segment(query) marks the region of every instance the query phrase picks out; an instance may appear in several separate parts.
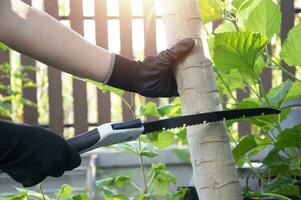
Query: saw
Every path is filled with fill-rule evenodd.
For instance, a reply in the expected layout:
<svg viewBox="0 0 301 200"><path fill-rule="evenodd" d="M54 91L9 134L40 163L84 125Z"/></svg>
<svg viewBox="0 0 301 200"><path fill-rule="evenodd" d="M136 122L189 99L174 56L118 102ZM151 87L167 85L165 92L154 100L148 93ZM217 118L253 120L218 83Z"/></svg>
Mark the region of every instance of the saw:
<svg viewBox="0 0 301 200"><path fill-rule="evenodd" d="M136 140L140 135L144 134L148 134L159 131L180 128L184 126L190 126L199 125L221 121L228 120L232 120L251 117L275 114L279 114L281 111L277 109L271 108L252 108L248 109L241 109L220 111L203 113L182 116L148 122L144 122L140 119L125 122L117 123L108 123L101 125L94 129L76 136L76 137L67 140L78 152L83 153L93 150L100 147Z"/></svg>
<svg viewBox="0 0 301 200"><path fill-rule="evenodd" d="M241 109L220 111L203 113L182 116L148 122L144 122L140 119L125 122L117 123L108 123L101 125L94 129L67 140L68 143L72 146L80 153L84 153L105 146L136 140L140 135L147 134L164 130L168 130L178 128L185 126L191 126L212 123L220 121L229 120L241 119L258 116L278 114L282 111L272 108L251 108L249 109ZM0 169L0 175L2 172Z"/></svg>

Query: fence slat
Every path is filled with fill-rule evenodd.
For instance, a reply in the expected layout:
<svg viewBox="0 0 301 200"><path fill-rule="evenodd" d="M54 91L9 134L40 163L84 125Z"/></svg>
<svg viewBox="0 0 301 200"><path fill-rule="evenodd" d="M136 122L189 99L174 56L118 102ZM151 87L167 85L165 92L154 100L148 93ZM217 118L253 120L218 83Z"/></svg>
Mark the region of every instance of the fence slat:
<svg viewBox="0 0 301 200"><path fill-rule="evenodd" d="M63 135L64 127L64 117L63 106L62 87L61 72L58 70L54 68L50 67L48 67L48 72L49 94L49 128L61 135ZM45 10L46 12L52 16L57 19L59 19L58 12L58 2L53 0L44 0Z"/></svg>
<svg viewBox="0 0 301 200"><path fill-rule="evenodd" d="M144 13L144 45L145 49L144 54L145 52L145 57L149 56L153 56L157 54L156 39L156 20L155 5L155 1L153 0L144 0L143 2L144 9L143 7ZM159 99L157 98L147 98L148 103L150 101L157 103L155 104L159 104ZM157 119L154 117L148 117L147 120L151 121Z"/></svg>
<svg viewBox="0 0 301 200"><path fill-rule="evenodd" d="M284 41L287 37L289 31L294 25L295 19L295 15L294 0L281 0L281 9L282 15L281 34L281 41L284 42ZM285 69L286 69L293 74L295 74L295 68L289 66L283 62L282 64ZM289 76L283 72L282 76L283 80L285 80L289 78Z"/></svg>
<svg viewBox="0 0 301 200"><path fill-rule="evenodd" d="M23 117L24 122L30 124L34 125L38 125L38 112L36 107L31 106L27 106L25 105L23 109L24 114ZM23 97L27 99L36 104L37 104L37 89L35 88L23 88ZM22 54L21 55L21 65L24 66L33 66L35 65L35 61L34 59ZM34 84L36 84L36 72L31 70L26 70L24 71ZM33 1L29 0L21 0L25 3L31 6L32 2Z"/></svg>
<svg viewBox="0 0 301 200"><path fill-rule="evenodd" d="M73 86L74 108L74 123L75 133L79 133L82 132L87 131L88 127L88 120L87 99L87 92L86 83L82 81L74 79L73 80ZM78 0L74 1L70 1L70 20L71 28L77 32L82 35L84 34L83 19L84 21L83 12L83 4L82 0Z"/></svg>
<svg viewBox="0 0 301 200"><path fill-rule="evenodd" d="M126 57L130 59L133 59L133 55L132 34L132 27L131 6L131 0L119 0L120 20L120 31L121 51L121 55ZM131 112L125 104L123 102L122 106L123 118L124 122L125 120L129 120L133 118ZM125 92L124 97L126 101L131 102L131 96L132 94L128 92Z"/></svg>
<svg viewBox="0 0 301 200"><path fill-rule="evenodd" d="M107 5L106 0L96 0L94 1L95 7L95 16L96 44L106 49L108 49L108 37L107 16ZM98 90L97 91L97 97L98 117L98 122L101 124L106 123L111 121L111 107L110 94L109 92L105 93L105 94Z"/></svg>
<svg viewBox="0 0 301 200"><path fill-rule="evenodd" d="M23 118L25 123L31 124L34 125L38 125L38 112L36 107L31 106L27 106L25 105L23 109L24 113ZM30 88L23 88L23 97L27 99L36 104L37 104L37 89L32 87ZM29 66L33 67L35 64L35 60L25 55L21 55L21 65L27 67L25 66ZM35 85L36 83L36 75L35 71L29 70L23 70L31 80Z"/></svg>

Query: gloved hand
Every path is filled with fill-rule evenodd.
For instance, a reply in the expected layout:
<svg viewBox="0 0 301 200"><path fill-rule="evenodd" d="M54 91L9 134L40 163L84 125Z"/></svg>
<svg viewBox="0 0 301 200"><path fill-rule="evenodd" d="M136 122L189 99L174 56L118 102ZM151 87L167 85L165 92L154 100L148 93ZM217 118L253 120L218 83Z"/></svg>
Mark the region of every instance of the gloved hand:
<svg viewBox="0 0 301 200"><path fill-rule="evenodd" d="M23 184L24 187L28 187L36 185L46 178L47 176L58 177L62 176L66 170L71 170L80 165L81 161L80 154L62 138L47 129L28 125L21 125L6 121L0 121L0 169L9 175L15 180Z"/></svg>
<svg viewBox="0 0 301 200"><path fill-rule="evenodd" d="M105 84L132 92L138 93L144 96L149 97L169 97L178 96L177 87L176 81L173 72L173 68L181 58L185 57L195 46L195 40L189 38L182 40L169 49L163 51L156 56L148 57L143 61L135 61L127 59L118 55L115 55L115 61L114 65L111 69L111 72L107 79L106 78Z"/></svg>

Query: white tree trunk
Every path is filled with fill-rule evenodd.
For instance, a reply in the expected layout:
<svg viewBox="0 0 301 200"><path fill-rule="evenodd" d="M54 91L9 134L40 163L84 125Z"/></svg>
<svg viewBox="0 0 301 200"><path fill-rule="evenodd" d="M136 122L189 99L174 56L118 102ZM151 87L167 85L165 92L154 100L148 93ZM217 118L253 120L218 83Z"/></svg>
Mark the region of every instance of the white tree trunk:
<svg viewBox="0 0 301 200"><path fill-rule="evenodd" d="M220 110L222 109L219 95L214 77L214 73L207 49L207 43L202 30L202 22L198 11L197 0L160 0L164 23L168 44L171 45L184 38L191 37L196 39L198 43L192 53L182 62L178 66L176 70L176 77L182 104L183 115ZM242 199L236 170L231 152L228 134L224 122L189 127L187 136L189 144L193 169L193 181L198 193L199 200L238 200Z"/></svg>

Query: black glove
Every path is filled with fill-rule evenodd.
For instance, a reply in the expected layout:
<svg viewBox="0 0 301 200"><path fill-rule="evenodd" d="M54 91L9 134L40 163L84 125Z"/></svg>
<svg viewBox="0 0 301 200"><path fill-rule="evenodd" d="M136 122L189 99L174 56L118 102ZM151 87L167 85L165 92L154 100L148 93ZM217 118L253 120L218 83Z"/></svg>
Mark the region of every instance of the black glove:
<svg viewBox="0 0 301 200"><path fill-rule="evenodd" d="M39 127L27 125L21 125L6 121L0 121L0 169L9 175L15 180L23 184L24 187L28 187L36 185L46 178L47 176L58 177L62 176L65 170L71 170L80 165L81 161L80 154L62 138L58 136L49 130Z"/></svg>
<svg viewBox="0 0 301 200"><path fill-rule="evenodd" d="M118 55L115 56L115 63L111 74L105 83L111 86L126 90L132 92L138 93L144 96L149 97L169 97L178 96L177 87L176 81L173 72L173 68L181 58L185 56L194 48L195 44L195 40L189 38L182 40L169 49L163 51L156 56L148 57L142 62L140 61L135 61L122 57Z"/></svg>

